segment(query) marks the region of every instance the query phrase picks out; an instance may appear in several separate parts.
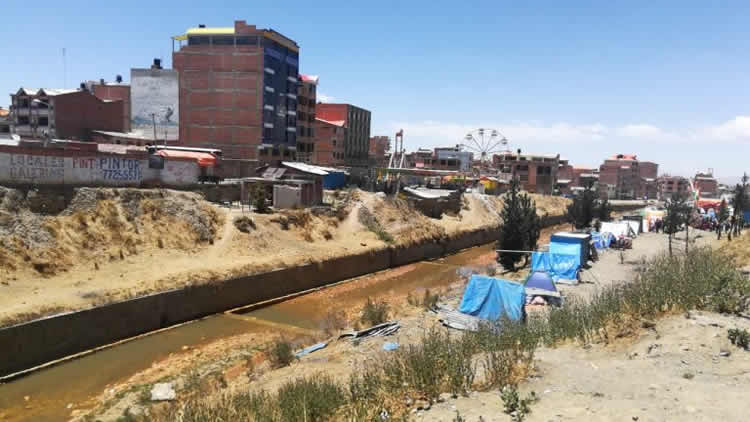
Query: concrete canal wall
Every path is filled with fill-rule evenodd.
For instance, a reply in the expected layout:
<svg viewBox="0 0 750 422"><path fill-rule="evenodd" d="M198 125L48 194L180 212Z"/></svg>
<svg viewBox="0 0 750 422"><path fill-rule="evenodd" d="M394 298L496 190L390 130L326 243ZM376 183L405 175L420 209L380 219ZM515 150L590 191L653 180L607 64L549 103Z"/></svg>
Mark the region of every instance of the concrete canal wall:
<svg viewBox="0 0 750 422"><path fill-rule="evenodd" d="M276 270L266 273L232 279L216 284L201 285L158 293L134 299L79 311L57 315L5 328L0 329L0 376L7 375L116 341L245 305L273 299L371 273L427 259L436 258L471 247L497 241L499 230L495 228L472 231L437 241L431 241L406 247L393 247L301 266ZM546 218L543 225L550 226L564 222L564 215Z"/></svg>

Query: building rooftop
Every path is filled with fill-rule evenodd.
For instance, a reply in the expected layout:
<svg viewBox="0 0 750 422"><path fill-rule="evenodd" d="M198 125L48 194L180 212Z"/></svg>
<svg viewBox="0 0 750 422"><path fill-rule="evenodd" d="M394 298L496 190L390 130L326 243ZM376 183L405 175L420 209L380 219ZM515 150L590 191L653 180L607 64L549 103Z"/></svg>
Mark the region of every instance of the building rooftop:
<svg viewBox="0 0 750 422"><path fill-rule="evenodd" d="M300 78L303 82L312 83L316 85L317 85L319 80L319 76L315 75L309 75L299 74Z"/></svg>
<svg viewBox="0 0 750 422"><path fill-rule="evenodd" d="M336 126L340 127L344 127L345 125L345 121L343 120L330 121L319 118L316 117L316 120L319 121Z"/></svg>
<svg viewBox="0 0 750 422"><path fill-rule="evenodd" d="M637 161L637 156L634 154L615 154L617 155L613 155L610 159L615 160L624 160Z"/></svg>

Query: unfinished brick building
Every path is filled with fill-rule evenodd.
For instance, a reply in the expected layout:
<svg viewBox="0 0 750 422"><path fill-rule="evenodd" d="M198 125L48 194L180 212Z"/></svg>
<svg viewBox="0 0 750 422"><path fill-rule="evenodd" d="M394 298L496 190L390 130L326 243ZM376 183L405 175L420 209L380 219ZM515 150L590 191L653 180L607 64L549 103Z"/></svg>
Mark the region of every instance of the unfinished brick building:
<svg viewBox="0 0 750 422"><path fill-rule="evenodd" d="M639 161L635 154L617 154L604 161L599 170L599 192L601 198L616 199L656 199L658 190L657 183L658 164L651 162Z"/></svg>
<svg viewBox="0 0 750 422"><path fill-rule="evenodd" d="M297 143L297 99L299 80L299 47L296 42L271 29L261 29L236 20L233 27L208 28L202 25L190 29L183 35L172 38L180 44L179 50L173 52L173 66L179 72L180 142L187 146L221 148L227 158L259 159L269 161L295 158Z"/></svg>

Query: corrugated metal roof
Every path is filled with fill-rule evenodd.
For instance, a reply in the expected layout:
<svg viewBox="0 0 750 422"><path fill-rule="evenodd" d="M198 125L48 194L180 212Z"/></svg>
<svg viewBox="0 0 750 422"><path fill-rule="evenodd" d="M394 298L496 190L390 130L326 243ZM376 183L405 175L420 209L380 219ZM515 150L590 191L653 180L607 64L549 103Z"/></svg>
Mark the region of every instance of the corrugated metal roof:
<svg viewBox="0 0 750 422"><path fill-rule="evenodd" d="M293 162L281 162L286 167L291 168L303 172L323 176L328 175L328 172L319 167L303 163Z"/></svg>

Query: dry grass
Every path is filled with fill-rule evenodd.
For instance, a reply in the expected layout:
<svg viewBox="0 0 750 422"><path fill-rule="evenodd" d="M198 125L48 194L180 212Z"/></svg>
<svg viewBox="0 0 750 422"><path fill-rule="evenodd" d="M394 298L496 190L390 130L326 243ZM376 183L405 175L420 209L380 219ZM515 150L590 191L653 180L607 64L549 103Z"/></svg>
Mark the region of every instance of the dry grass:
<svg viewBox="0 0 750 422"><path fill-rule="evenodd" d="M745 233L739 237L735 237L732 241L723 240L720 249L721 251L730 256L736 261L738 265L742 267L746 266L750 266L750 235L746 229ZM726 235L722 238L726 240Z"/></svg>
<svg viewBox="0 0 750 422"><path fill-rule="evenodd" d="M41 216L21 207L16 218L30 221L24 229L43 234L48 240L42 244L33 245L18 231L3 239L0 249L0 266L12 270L32 270L44 276L51 276L70 269L79 264L91 264L98 261L119 259L138 254L148 247L170 248L181 250L192 250L206 243L212 243L224 221L224 216L212 206L199 200L197 195L170 192L133 189L97 189L97 197L57 215Z"/></svg>

